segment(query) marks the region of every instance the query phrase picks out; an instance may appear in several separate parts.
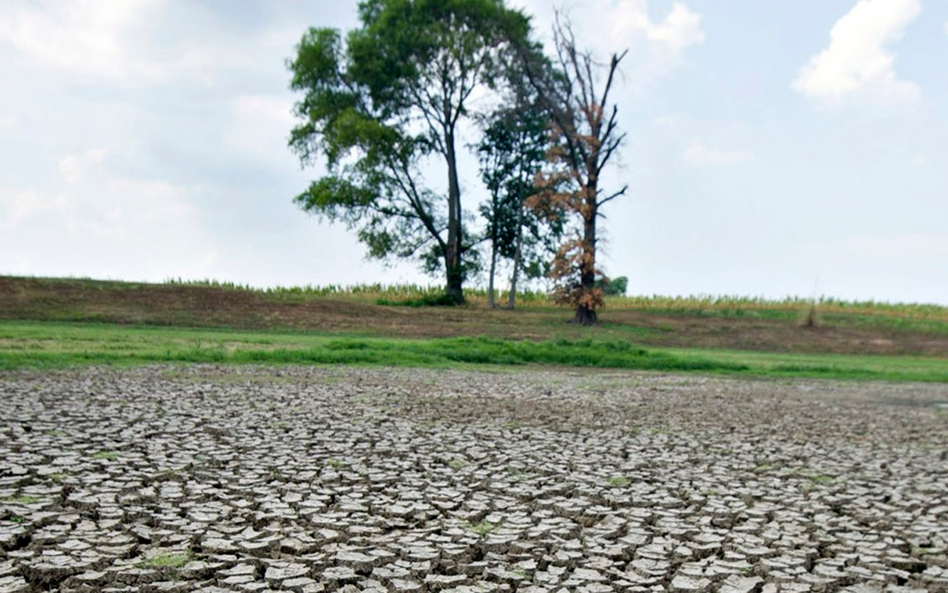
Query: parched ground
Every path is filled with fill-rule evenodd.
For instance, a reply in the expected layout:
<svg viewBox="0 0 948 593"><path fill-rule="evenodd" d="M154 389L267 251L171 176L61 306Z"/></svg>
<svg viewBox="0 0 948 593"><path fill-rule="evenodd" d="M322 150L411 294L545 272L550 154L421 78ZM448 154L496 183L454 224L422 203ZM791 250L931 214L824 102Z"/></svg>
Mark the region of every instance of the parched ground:
<svg viewBox="0 0 948 593"><path fill-rule="evenodd" d="M0 374L0 592L49 590L88 591L292 590L297 591L865 591L948 591L948 389L937 386L756 381L632 374L539 371L496 373L424 370L194 367Z"/></svg>

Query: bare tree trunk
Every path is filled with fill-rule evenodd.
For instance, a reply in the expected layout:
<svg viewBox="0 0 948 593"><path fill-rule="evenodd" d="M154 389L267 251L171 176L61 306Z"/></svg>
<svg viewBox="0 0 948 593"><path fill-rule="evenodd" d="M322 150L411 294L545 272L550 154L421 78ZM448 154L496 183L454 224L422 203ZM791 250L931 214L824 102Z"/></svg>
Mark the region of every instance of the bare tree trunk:
<svg viewBox="0 0 948 593"><path fill-rule="evenodd" d="M595 184L587 188L587 194L594 198L587 203L587 209L584 213L584 222L583 245L584 256L580 266L580 280L583 291L587 294L595 289L596 273L596 245L597 241L596 234L597 206L595 201L596 191ZM597 324L597 314L594 308L584 305L578 305L573 322L585 326Z"/></svg>
<svg viewBox="0 0 948 593"><path fill-rule="evenodd" d="M462 236L460 193L453 131L446 130L445 136L446 152L446 159L448 167L448 235L445 253L445 263L447 280L446 293L456 304L463 304L464 300L463 289L463 272L461 264Z"/></svg>
<svg viewBox="0 0 948 593"><path fill-rule="evenodd" d="M496 238L492 241L491 250L491 261L489 273L488 300L488 308L492 309L496 307L495 300L495 292L494 285L497 255Z"/></svg>
<svg viewBox="0 0 948 593"><path fill-rule="evenodd" d="M522 241L523 229L524 207L522 204L518 213L518 217L516 243L512 274L508 299L508 309L515 309L515 303L517 291L517 286L522 257Z"/></svg>

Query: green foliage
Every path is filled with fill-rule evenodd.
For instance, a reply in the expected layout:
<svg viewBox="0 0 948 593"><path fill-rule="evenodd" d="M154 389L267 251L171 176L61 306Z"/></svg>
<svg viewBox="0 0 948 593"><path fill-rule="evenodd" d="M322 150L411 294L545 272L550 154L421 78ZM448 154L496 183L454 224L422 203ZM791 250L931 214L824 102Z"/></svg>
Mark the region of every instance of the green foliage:
<svg viewBox="0 0 948 593"><path fill-rule="evenodd" d="M604 296L624 296L627 290L628 284L628 278L624 276L622 276L612 279L604 277L597 280L596 284L602 291Z"/></svg>
<svg viewBox="0 0 948 593"><path fill-rule="evenodd" d="M371 258L416 258L431 272L445 268L449 295L460 301L461 282L474 264L471 244L466 243L457 171L456 130L460 118L468 116L470 94L479 86L496 87L501 57L512 41L525 38L530 28L524 14L506 8L501 0L365 0L358 6L361 27L350 32L343 43L342 35L334 29L312 28L305 33L289 66L292 76L290 87L303 95L295 110L300 122L291 132L290 145L305 165L325 156L329 174L313 182L295 201L303 210L347 225L367 247ZM450 183L446 197L426 188L419 164L431 154L443 157Z"/></svg>
<svg viewBox="0 0 948 593"><path fill-rule="evenodd" d="M538 211L527 206L528 199L537 192L534 181L546 161L546 155L550 146L549 123L545 113L533 102L520 99L516 104L503 107L493 113L487 123L482 141L477 148L482 179L489 192L489 199L481 204L480 211L486 222L485 235L493 252L502 259L515 260L519 252L520 260L514 262L528 279L546 276L549 272L549 263L556 251L556 247L563 233L564 216L541 216Z"/></svg>

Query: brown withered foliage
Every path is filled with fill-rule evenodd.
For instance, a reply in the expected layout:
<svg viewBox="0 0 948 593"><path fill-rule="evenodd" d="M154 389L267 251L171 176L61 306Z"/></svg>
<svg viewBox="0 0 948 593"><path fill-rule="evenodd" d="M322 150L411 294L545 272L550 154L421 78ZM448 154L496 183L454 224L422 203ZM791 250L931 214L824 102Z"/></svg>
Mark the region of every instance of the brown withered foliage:
<svg viewBox="0 0 948 593"><path fill-rule="evenodd" d="M600 182L602 171L624 141L626 135L618 130L617 107L609 98L618 68L626 53L613 54L607 64L596 63L589 52L578 49L570 23L557 14L554 32L556 75L545 75L535 59L525 55L527 74L551 120L552 147L548 154L549 169L538 174L536 181L537 192L527 204L548 216L557 216L564 211L577 219L577 233L561 247L554 261L551 275L555 283L553 297L559 303L576 309L574 322L586 325L597 323L596 311L604 305L602 292L595 284L601 273L596 267L597 225L602 205L626 193L627 185L611 194L603 194ZM599 90L602 77L606 81Z"/></svg>

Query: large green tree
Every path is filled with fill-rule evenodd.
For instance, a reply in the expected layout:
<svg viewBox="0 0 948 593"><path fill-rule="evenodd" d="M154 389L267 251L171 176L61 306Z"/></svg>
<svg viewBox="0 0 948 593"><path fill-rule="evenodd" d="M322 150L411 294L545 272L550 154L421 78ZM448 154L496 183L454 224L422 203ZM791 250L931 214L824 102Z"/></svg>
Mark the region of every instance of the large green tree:
<svg viewBox="0 0 948 593"><path fill-rule="evenodd" d="M365 0L358 5L361 27L349 32L344 42L338 30L313 27L305 33L289 66L292 73L291 88L304 94L295 109L300 122L292 131L290 145L305 165L325 157L327 172L295 200L305 210L354 227L373 257L416 257L445 269L447 295L456 302L463 302L463 283L467 265L475 251L466 237L458 169L458 136L463 120L472 115L471 97L479 89L492 89L503 82L503 67L514 47L521 46L528 36L529 21L521 12L506 8L502 0ZM428 186L420 169L430 170L431 157L443 164L447 190L439 193Z"/></svg>

